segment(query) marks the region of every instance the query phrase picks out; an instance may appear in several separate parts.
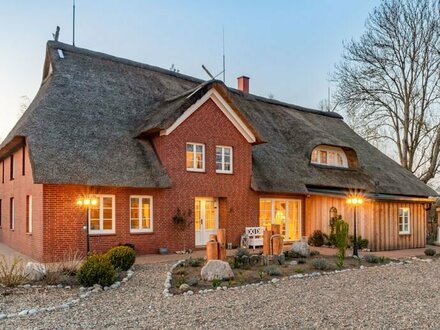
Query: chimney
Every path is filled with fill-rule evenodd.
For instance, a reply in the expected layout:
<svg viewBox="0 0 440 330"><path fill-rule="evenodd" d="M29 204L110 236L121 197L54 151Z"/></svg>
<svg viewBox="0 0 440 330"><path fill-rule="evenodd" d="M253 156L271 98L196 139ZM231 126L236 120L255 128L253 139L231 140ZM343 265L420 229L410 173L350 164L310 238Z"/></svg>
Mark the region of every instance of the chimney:
<svg viewBox="0 0 440 330"><path fill-rule="evenodd" d="M237 78L238 86L238 90L239 90L245 93L249 93L249 82L250 78L246 76L241 76Z"/></svg>

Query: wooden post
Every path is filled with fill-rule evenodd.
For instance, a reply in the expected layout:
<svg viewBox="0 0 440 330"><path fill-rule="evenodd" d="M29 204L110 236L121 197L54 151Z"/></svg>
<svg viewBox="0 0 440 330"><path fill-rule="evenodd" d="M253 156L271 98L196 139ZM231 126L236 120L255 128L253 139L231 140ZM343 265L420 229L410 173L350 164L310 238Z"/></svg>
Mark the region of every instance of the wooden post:
<svg viewBox="0 0 440 330"><path fill-rule="evenodd" d="M226 259L226 230L224 229L218 229L217 236L218 243L219 247L219 259L225 261Z"/></svg>
<svg viewBox="0 0 440 330"><path fill-rule="evenodd" d="M281 234L281 228L279 224L272 224L271 227L272 230L274 235L277 234Z"/></svg>
<svg viewBox="0 0 440 330"><path fill-rule="evenodd" d="M210 260L218 260L218 242L214 240L209 240L206 245L207 258L208 262Z"/></svg>
<svg viewBox="0 0 440 330"><path fill-rule="evenodd" d="M209 237L209 241L217 241L217 235L214 234L210 234Z"/></svg>
<svg viewBox="0 0 440 330"><path fill-rule="evenodd" d="M270 246L271 244L270 239L273 233L272 231L264 230L263 235L263 254L266 255L270 255Z"/></svg>

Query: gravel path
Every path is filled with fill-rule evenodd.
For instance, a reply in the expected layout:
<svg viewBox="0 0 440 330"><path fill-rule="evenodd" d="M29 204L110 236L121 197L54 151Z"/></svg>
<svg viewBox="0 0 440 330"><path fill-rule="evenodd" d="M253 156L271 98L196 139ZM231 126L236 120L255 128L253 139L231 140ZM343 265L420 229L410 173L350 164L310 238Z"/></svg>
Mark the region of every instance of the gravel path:
<svg viewBox="0 0 440 330"><path fill-rule="evenodd" d="M163 283L170 264L163 264L139 266L134 276L126 286L114 291L108 291L97 294L70 309L1 321L0 328L15 329L171 329L258 329L262 328L315 329L430 329L439 328L440 302L439 276L440 272L440 261L429 263L417 261L409 265L373 268L333 275L307 279L282 281L272 284L236 290L222 291L204 295L179 296L168 299L162 298Z"/></svg>

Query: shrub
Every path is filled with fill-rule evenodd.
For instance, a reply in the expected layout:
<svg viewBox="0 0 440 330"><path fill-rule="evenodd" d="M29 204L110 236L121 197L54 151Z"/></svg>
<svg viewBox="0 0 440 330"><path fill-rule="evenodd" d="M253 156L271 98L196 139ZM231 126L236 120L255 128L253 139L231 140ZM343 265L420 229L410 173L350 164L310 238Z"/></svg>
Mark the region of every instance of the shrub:
<svg viewBox="0 0 440 330"><path fill-rule="evenodd" d="M89 256L80 268L77 274L77 277L80 284L87 287L93 286L94 284L98 284L102 286L110 286L114 281L116 277L116 272L109 259L106 255L96 254L95 255Z"/></svg>
<svg viewBox="0 0 440 330"><path fill-rule="evenodd" d="M358 236L357 241L357 247L360 249L368 248L369 241L367 240L369 239L363 239L362 236ZM354 236L350 235L349 239L350 239L351 246L354 246Z"/></svg>
<svg viewBox="0 0 440 330"><path fill-rule="evenodd" d="M316 250L312 250L310 253L310 256L319 256L320 254L320 252Z"/></svg>
<svg viewBox="0 0 440 330"><path fill-rule="evenodd" d="M431 248L428 248L424 250L425 255L428 256L435 256L436 254L436 250L435 250Z"/></svg>
<svg viewBox="0 0 440 330"><path fill-rule="evenodd" d="M111 264L114 268L119 270L126 271L131 268L135 261L136 256L135 252L132 248L125 246L118 246L111 249L106 253L106 257L108 258Z"/></svg>
<svg viewBox="0 0 440 330"><path fill-rule="evenodd" d="M8 260L4 255L0 255L0 283L5 286L12 287L23 284L27 280L28 276L25 271L25 269L23 261L20 257L16 256L12 260Z"/></svg>
<svg viewBox="0 0 440 330"><path fill-rule="evenodd" d="M176 288L180 288L181 285L187 283L186 271L185 273L179 274L177 274L177 278L175 280L175 284Z"/></svg>
<svg viewBox="0 0 440 330"><path fill-rule="evenodd" d="M237 249L237 250L235 254L236 257L241 258L244 256L250 257L250 253L249 253L248 249L244 248L241 248Z"/></svg>
<svg viewBox="0 0 440 330"><path fill-rule="evenodd" d="M324 271L325 270L329 269L329 265L327 260L322 258L318 259L316 259L312 261L312 266L316 269Z"/></svg>
<svg viewBox="0 0 440 330"><path fill-rule="evenodd" d="M273 265L265 268L265 273L266 273L271 276L278 276L282 275L282 271L281 270L278 266Z"/></svg>
<svg viewBox="0 0 440 330"><path fill-rule="evenodd" d="M187 260L187 264L192 267L199 267L203 265L204 263L204 258L199 258L193 259L191 258Z"/></svg>
<svg viewBox="0 0 440 330"><path fill-rule="evenodd" d="M336 266L337 264L338 268L343 268L344 266L345 255L347 247L348 236L349 226L342 218L338 218L335 225L336 229L336 245L338 249Z"/></svg>
<svg viewBox="0 0 440 330"><path fill-rule="evenodd" d="M297 268L293 271L296 273L304 273L304 269L300 267Z"/></svg>
<svg viewBox="0 0 440 330"><path fill-rule="evenodd" d="M381 260L378 256L374 255L367 255L365 256L364 257L364 258L366 262L376 264L381 262Z"/></svg>
<svg viewBox="0 0 440 330"><path fill-rule="evenodd" d="M212 281L212 286L213 288L217 288L217 287L221 286L222 282L222 280L218 278L214 278Z"/></svg>
<svg viewBox="0 0 440 330"><path fill-rule="evenodd" d="M325 238L323 233L319 230L315 230L311 236L309 237L308 244L314 246L319 247L325 244Z"/></svg>

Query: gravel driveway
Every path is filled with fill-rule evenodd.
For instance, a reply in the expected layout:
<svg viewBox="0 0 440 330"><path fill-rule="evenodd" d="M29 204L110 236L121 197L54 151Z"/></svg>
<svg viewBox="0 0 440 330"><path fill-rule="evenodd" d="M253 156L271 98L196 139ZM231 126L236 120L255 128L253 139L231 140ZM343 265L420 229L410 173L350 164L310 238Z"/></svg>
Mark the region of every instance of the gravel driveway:
<svg viewBox="0 0 440 330"><path fill-rule="evenodd" d="M329 276L305 279L281 281L277 283L236 290L222 291L204 295L180 296L164 299L161 295L166 272L171 264L162 264L138 266L136 274L128 284L117 290L108 291L97 294L70 309L1 321L0 328L15 329L204 329L257 329L261 328L316 329L354 328L359 329L418 329L439 328L440 302L440 260L429 263L418 261L408 265L372 268Z"/></svg>

